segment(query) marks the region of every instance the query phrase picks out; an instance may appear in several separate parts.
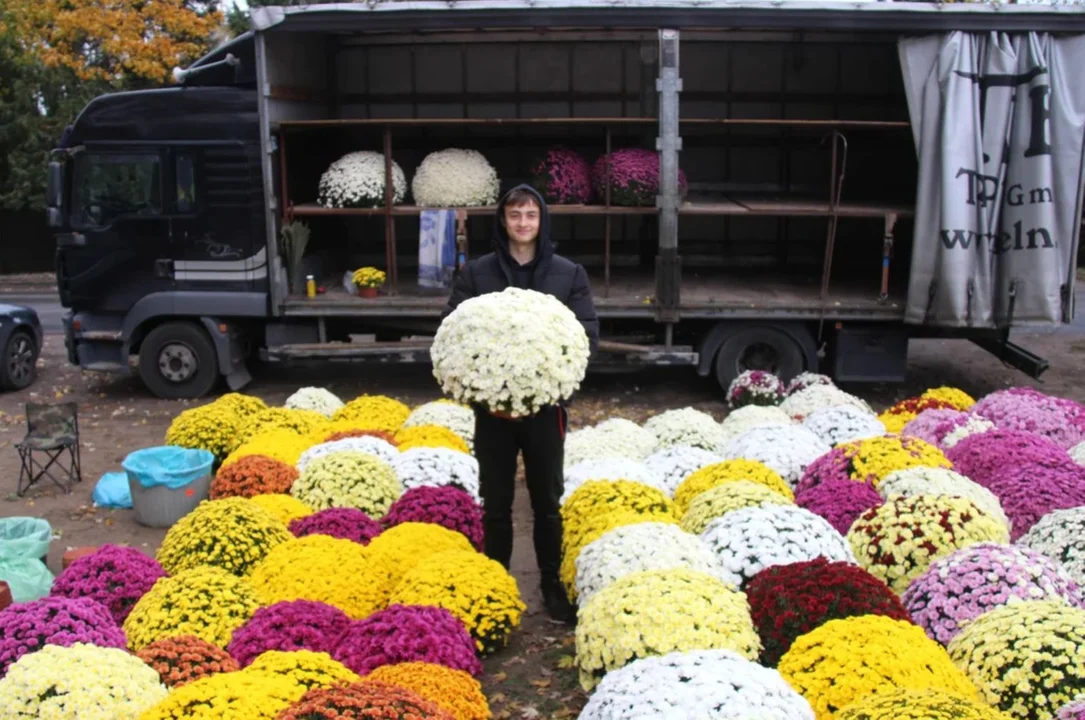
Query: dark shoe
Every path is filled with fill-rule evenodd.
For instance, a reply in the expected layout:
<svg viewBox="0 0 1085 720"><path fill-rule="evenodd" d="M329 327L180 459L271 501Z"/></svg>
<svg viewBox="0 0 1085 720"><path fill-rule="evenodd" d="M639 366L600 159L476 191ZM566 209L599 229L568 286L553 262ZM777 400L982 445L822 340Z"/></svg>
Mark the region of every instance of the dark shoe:
<svg viewBox="0 0 1085 720"><path fill-rule="evenodd" d="M576 618L576 610L569 601L563 588L560 583L542 583L541 588L545 610L550 618L555 621L565 623L572 623Z"/></svg>

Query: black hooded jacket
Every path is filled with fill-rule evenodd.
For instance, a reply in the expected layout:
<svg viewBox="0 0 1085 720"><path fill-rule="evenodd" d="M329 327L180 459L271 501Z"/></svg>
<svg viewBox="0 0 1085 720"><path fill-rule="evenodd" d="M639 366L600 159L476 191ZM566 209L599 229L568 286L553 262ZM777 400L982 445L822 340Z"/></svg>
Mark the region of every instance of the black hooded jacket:
<svg viewBox="0 0 1085 720"><path fill-rule="evenodd" d="M513 259L508 249L509 238L501 220L507 195L501 199L497 207L492 239L493 251L468 263L457 278L442 317L446 316L466 299L493 292L499 292L509 287L523 287L554 296L570 308L584 327L589 339L592 356L597 351L599 337L599 325L587 274L583 267L555 253L550 233L550 219L547 206L541 195L529 185L519 185L516 189L529 191L536 197L541 211L539 232L534 261L522 267Z"/></svg>

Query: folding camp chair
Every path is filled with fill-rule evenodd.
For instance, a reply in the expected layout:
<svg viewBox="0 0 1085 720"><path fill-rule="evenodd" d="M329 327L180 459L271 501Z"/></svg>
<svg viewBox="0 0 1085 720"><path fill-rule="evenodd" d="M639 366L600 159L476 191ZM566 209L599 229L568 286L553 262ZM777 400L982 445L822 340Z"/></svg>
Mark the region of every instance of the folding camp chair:
<svg viewBox="0 0 1085 720"><path fill-rule="evenodd" d="M47 404L36 404L28 403L25 407L28 431L24 439L15 445L22 460L17 493L20 497L41 479L46 476L65 492L70 492L74 484L81 481L81 474L77 403ZM48 458L44 464L33 456L37 452Z"/></svg>

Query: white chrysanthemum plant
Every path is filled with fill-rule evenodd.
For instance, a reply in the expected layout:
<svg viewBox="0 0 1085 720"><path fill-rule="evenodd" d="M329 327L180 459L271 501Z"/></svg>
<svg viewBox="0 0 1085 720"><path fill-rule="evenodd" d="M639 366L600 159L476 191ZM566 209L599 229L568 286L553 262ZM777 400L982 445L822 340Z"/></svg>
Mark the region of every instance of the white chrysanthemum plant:
<svg viewBox="0 0 1085 720"><path fill-rule="evenodd" d="M479 480L479 463L473 456L446 448L417 447L409 449L399 454L392 462L392 466L405 491L420 487L429 487L450 486L459 488L470 494L476 501L481 503Z"/></svg>
<svg viewBox="0 0 1085 720"><path fill-rule="evenodd" d="M860 398L841 390L834 385L816 384L798 391L784 399L779 407L794 419L801 422L808 416L817 410L842 405L852 406L871 415L876 415L870 405Z"/></svg>
<svg viewBox="0 0 1085 720"><path fill-rule="evenodd" d="M380 438L369 436L351 437L318 444L311 447L302 453L296 464L296 468L300 474L314 461L331 454L341 452L359 452L374 456L387 463L391 463L399 457L400 453L395 446Z"/></svg>
<svg viewBox="0 0 1085 720"><path fill-rule="evenodd" d="M723 454L726 460L742 459L758 461L766 465L781 476L794 491L807 466L822 455L830 451L831 447L811 431L802 426L762 426L750 430L731 441Z"/></svg>
<svg viewBox="0 0 1085 720"><path fill-rule="evenodd" d="M595 594L613 582L633 573L648 570L665 570L683 568L704 572L728 583L729 575L724 569L720 561L699 538L670 523L646 522L614 528L584 547L576 559L576 585L578 602L583 605Z"/></svg>
<svg viewBox="0 0 1085 720"><path fill-rule="evenodd" d="M383 154L370 151L360 151L350 153L333 162L320 178L318 189L318 204L330 208L358 208L379 207L385 205L385 163ZM407 185L405 174L398 164L392 162L393 204L402 203L406 195Z"/></svg>
<svg viewBox="0 0 1085 720"><path fill-rule="evenodd" d="M1080 586L1085 587L1085 506L1075 508L1055 510L1043 516L1017 543L1042 554L1061 564Z"/></svg>
<svg viewBox="0 0 1085 720"><path fill-rule="evenodd" d="M809 371L804 371L795 376L788 384L785 391L785 395L789 396L808 388L816 385L835 386L833 380L827 375Z"/></svg>
<svg viewBox="0 0 1085 720"><path fill-rule="evenodd" d="M1012 522L1006 514L998 497L985 487L954 471L944 468L921 466L916 466L892 472L885 476L877 487L878 492L887 500L893 496L940 495L968 499L982 511L1004 525L1008 531L1012 530Z"/></svg>
<svg viewBox="0 0 1085 720"><path fill-rule="evenodd" d="M612 457L584 460L564 470L564 491L559 502L563 505L582 484L592 481L612 481L625 480L639 483L659 490L666 493L667 489L661 476L641 462L636 460Z"/></svg>
<svg viewBox="0 0 1085 720"><path fill-rule="evenodd" d="M317 412L329 418L338 410L344 406L343 401L333 393L321 387L303 387L296 391L286 399L284 406L289 409L306 410Z"/></svg>
<svg viewBox="0 0 1085 720"><path fill-rule="evenodd" d="M726 441L721 425L709 414L691 407L685 407L666 411L652 417L643 426L657 437L659 449L681 446L698 448L715 453L723 452Z"/></svg>
<svg viewBox="0 0 1085 720"><path fill-rule="evenodd" d="M686 446L672 446L654 453L645 460L645 465L651 470L661 477L664 486L668 495L673 498L678 487L689 475L706 466L719 463L723 461L722 455L698 448Z"/></svg>
<svg viewBox="0 0 1085 720"><path fill-rule="evenodd" d="M728 442L749 430L758 427L780 425L792 425L796 424L794 420L777 406L747 405L730 412L721 423L724 436Z"/></svg>
<svg viewBox="0 0 1085 720"><path fill-rule="evenodd" d="M987 432L996 429L996 425L984 417L974 414L970 414L964 422L955 426L944 435L941 440L941 449L950 450L967 437Z"/></svg>
<svg viewBox="0 0 1085 720"><path fill-rule="evenodd" d="M429 153L416 170L412 183L412 191L416 204L423 207L458 207L491 205L497 202L500 184L496 170L486 159L483 154L475 150L452 148Z"/></svg>
<svg viewBox="0 0 1085 720"><path fill-rule="evenodd" d="M884 424L874 416L851 405L841 405L816 410L804 419L803 426L815 434L829 446L835 446L842 443L882 436L887 432Z"/></svg>
<svg viewBox="0 0 1085 720"><path fill-rule="evenodd" d="M814 720L815 715L808 701L791 687L779 672L746 659L734 651L713 649L671 653L639 659L605 675L579 716L580 720L642 720L670 718L702 718L714 720Z"/></svg>
<svg viewBox="0 0 1085 720"><path fill-rule="evenodd" d="M770 566L791 564L824 557L830 561L858 564L846 539L823 518L803 508L789 505L766 505L732 511L712 521L701 534L701 539L720 559L728 575L728 581L739 588L760 571Z"/></svg>
<svg viewBox="0 0 1085 720"><path fill-rule="evenodd" d="M434 375L445 394L465 405L478 404L490 410L516 417L531 416L544 407L566 400L578 389L586 373L590 352L588 336L573 312L556 298L536 291L508 288L499 293L490 293L465 300L445 318L438 329L431 348Z"/></svg>
<svg viewBox="0 0 1085 720"><path fill-rule="evenodd" d="M426 403L415 408L404 423L402 427L412 427L426 425L434 425L446 428L465 441L472 453L473 449L475 427L475 414L471 408L443 400Z"/></svg>
<svg viewBox="0 0 1085 720"><path fill-rule="evenodd" d="M619 459L641 461L657 449L658 442L654 434L629 420L618 418L611 418L595 426L580 429L567 434L565 443L564 467L569 468L586 460Z"/></svg>

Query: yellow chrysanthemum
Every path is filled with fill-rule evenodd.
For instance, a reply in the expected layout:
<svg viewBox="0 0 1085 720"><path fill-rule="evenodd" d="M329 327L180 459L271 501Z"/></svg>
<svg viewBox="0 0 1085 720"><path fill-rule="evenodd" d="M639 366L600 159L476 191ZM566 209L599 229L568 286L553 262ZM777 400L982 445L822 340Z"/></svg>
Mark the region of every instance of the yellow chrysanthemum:
<svg viewBox="0 0 1085 720"><path fill-rule="evenodd" d="M946 403L962 411L967 411L976 404L976 400L967 393L957 388L945 386L929 389L922 394L920 398L940 401Z"/></svg>
<svg viewBox="0 0 1085 720"><path fill-rule="evenodd" d="M425 662L410 662L383 666L368 674L364 679L391 684L414 692L450 712L458 720L488 720L492 715L480 683L465 671Z"/></svg>
<svg viewBox="0 0 1085 720"><path fill-rule="evenodd" d="M251 583L216 567L202 566L159 579L150 590L140 598L125 621L123 626L131 651L138 651L152 642L165 638L192 635L222 648L228 645L234 631L248 621L259 605Z"/></svg>
<svg viewBox="0 0 1085 720"><path fill-rule="evenodd" d="M254 569L249 578L256 595L263 605L301 599L322 602L341 609L352 618L361 619L383 608L391 590L382 579L382 574L371 569L364 547L352 541L316 534L285 542L273 549Z"/></svg>
<svg viewBox="0 0 1085 720"><path fill-rule="evenodd" d="M374 455L356 451L342 451L323 455L309 463L291 488L291 495L317 511L333 508L353 508L361 510L374 519L380 519L386 514L391 506L403 494L403 487L392 466Z"/></svg>
<svg viewBox="0 0 1085 720"><path fill-rule="evenodd" d="M940 449L916 437L896 437L886 436L866 439L845 444L837 447L851 447L856 450L851 460L849 477L856 480L872 482L875 489L888 474L909 468L922 466L926 467L949 468L953 466Z"/></svg>
<svg viewBox="0 0 1085 720"><path fill-rule="evenodd" d="M409 449L422 447L439 448L445 448L468 454L470 450L467 443L458 435L450 429L436 425L421 425L412 427L405 427L396 432L395 439L400 450L404 452Z"/></svg>
<svg viewBox="0 0 1085 720"><path fill-rule="evenodd" d="M215 566L239 576L245 575L275 546L292 538L285 525L273 515L246 498L231 497L215 500L203 500L196 508L173 525L166 534L156 554L156 559L167 572L171 574L204 565Z"/></svg>
<svg viewBox="0 0 1085 720"><path fill-rule="evenodd" d="M259 412L242 421L235 437L235 448L271 430L288 430L303 438L307 438L327 429L328 419L318 411L273 407Z"/></svg>
<svg viewBox="0 0 1085 720"><path fill-rule="evenodd" d="M292 520L311 515L315 511L306 504L287 494L275 493L254 495L249 500L274 516L287 527Z"/></svg>
<svg viewBox="0 0 1085 720"><path fill-rule="evenodd" d="M917 690L933 689L978 699L976 689L965 674L956 667L945 650L914 624L879 615L863 615L829 621L809 633L799 636L782 658L777 669L794 689L804 696L813 708L818 720L832 720L841 709L866 696L885 694L903 688Z"/></svg>
<svg viewBox="0 0 1085 720"><path fill-rule="evenodd" d="M434 554L449 551L469 551L473 549L466 537L460 533L432 523L405 522L385 530L368 544L366 551L372 574L380 574L383 582L389 589L395 588L406 574L417 565Z"/></svg>
<svg viewBox="0 0 1085 720"><path fill-rule="evenodd" d="M134 720L145 710L167 696L167 690L160 681L158 673L146 665L138 658L120 649L98 647L83 643L76 643L69 647L48 644L36 651L24 655L10 666L0 681L0 716L8 720L88 720L92 718L108 718L112 720Z"/></svg>
<svg viewBox="0 0 1085 720"><path fill-rule="evenodd" d="M694 498L702 493L729 482L748 481L760 484L782 495L790 500L794 500L794 494L787 482L776 472L763 463L753 460L735 459L709 465L690 474L676 489L675 500L679 514L685 514Z"/></svg>
<svg viewBox="0 0 1085 720"><path fill-rule="evenodd" d="M745 480L725 483L696 496L683 516L681 522L682 528L688 532L699 535L714 520L732 511L752 507L761 507L767 505L794 505L793 501L780 493L760 484Z"/></svg>
<svg viewBox="0 0 1085 720"><path fill-rule="evenodd" d="M210 452L221 460L236 444L236 437L239 427L239 420L236 414L226 408L212 404L186 410L174 418L165 434L165 444L193 449L202 449Z"/></svg>
<svg viewBox="0 0 1085 720"><path fill-rule="evenodd" d="M359 681L359 676L326 653L301 650L286 652L273 650L262 653L246 668L244 672L258 672L289 677L293 683L309 689L332 686L341 683L350 683Z"/></svg>
<svg viewBox="0 0 1085 720"><path fill-rule="evenodd" d="M1015 718L1030 720L1053 718L1055 710L1085 693L1085 609L1073 607L1060 599L1019 601L990 610L967 624L949 643L948 650L954 662L972 679L988 702Z"/></svg>
<svg viewBox="0 0 1085 720"><path fill-rule="evenodd" d="M512 631L519 626L522 615L526 607L522 601L516 581L500 563L472 550L442 552L430 556L407 572L391 596L390 604L435 606L446 609L462 621L475 640L477 650L483 654L489 654L505 646Z"/></svg>
<svg viewBox="0 0 1085 720"><path fill-rule="evenodd" d="M302 697L307 690L288 676L245 670L240 672L218 673L192 682L173 690L168 697L141 715L140 720L273 720L284 710Z"/></svg>
<svg viewBox="0 0 1085 720"><path fill-rule="evenodd" d="M223 468L246 456L255 455L263 455L294 466L303 453L315 443L312 435L303 437L291 430L279 428L263 432L238 447L226 457L222 464Z"/></svg>
<svg viewBox="0 0 1085 720"><path fill-rule="evenodd" d="M234 392L223 394L210 405L226 409L235 414L239 420L244 420L268 408L264 401L258 397Z"/></svg>
<svg viewBox="0 0 1085 720"><path fill-rule="evenodd" d="M354 428L378 430L394 433L400 429L410 413L410 409L406 404L386 396L378 396L363 395L349 402L333 415L332 421L352 421Z"/></svg>
<svg viewBox="0 0 1085 720"><path fill-rule="evenodd" d="M565 533L575 535L580 524L585 518L608 512L626 510L638 512L657 512L677 516L674 505L664 492L658 489L638 482L618 479L620 480L590 480L580 485L569 497L560 509Z"/></svg>
<svg viewBox="0 0 1085 720"><path fill-rule="evenodd" d="M731 650L755 662L762 648L752 620L746 596L712 575L684 568L634 572L611 583L592 596L579 611L576 632L576 658L581 686L590 691L606 672L620 668L638 658L675 652L714 649Z"/></svg>
<svg viewBox="0 0 1085 720"><path fill-rule="evenodd" d="M924 573L934 561L958 550L982 542L1008 543L1010 539L1007 528L1001 521L984 513L972 501L959 497L923 494L912 496L892 496L882 505L865 512L854 521L847 535L848 542L860 565L899 594L903 593L915 578Z"/></svg>
<svg viewBox="0 0 1085 720"><path fill-rule="evenodd" d="M904 688L887 693L867 696L836 714L836 720L1011 720L1010 717L975 699L952 694L938 690L916 690Z"/></svg>

